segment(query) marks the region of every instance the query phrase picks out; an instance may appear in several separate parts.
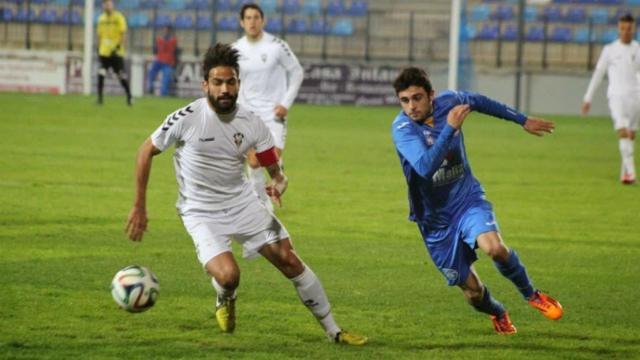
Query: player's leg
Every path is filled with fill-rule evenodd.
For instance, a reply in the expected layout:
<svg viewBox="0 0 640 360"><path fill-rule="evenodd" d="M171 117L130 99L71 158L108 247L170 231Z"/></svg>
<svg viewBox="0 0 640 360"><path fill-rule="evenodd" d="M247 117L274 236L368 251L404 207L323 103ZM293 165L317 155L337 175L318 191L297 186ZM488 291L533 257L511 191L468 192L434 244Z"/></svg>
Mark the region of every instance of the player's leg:
<svg viewBox="0 0 640 360"><path fill-rule="evenodd" d="M635 168L633 159L634 145L631 139L630 128L635 119L635 109L637 105L633 99L627 99L617 96L613 96L609 98L609 106L614 127L617 133L619 144L619 148L621 159L620 181L624 184L630 184L635 182Z"/></svg>
<svg viewBox="0 0 640 360"><path fill-rule="evenodd" d="M319 322L324 329L327 336L335 342L344 343L351 345L364 345L367 341L366 337L358 335L342 330L336 323L331 312L330 304L322 285L320 281L313 271L298 257L293 248L289 239L286 238L279 241L265 245L258 251L270 262L286 277L292 282L296 290L301 301L309 310Z"/></svg>
<svg viewBox="0 0 640 360"><path fill-rule="evenodd" d="M103 103L103 93L105 77L106 77L109 66L109 62L108 58L103 56L99 56L100 66L98 70L97 89L98 98L96 102L100 105L104 104Z"/></svg>
<svg viewBox="0 0 640 360"><path fill-rule="evenodd" d="M233 332L235 328L235 310L236 290L239 285L240 277L240 270L231 252L227 251L214 257L206 263L205 268L211 277L213 286L217 293L216 304L216 319L221 329L226 332Z"/></svg>
<svg viewBox="0 0 640 360"><path fill-rule="evenodd" d="M504 305L491 296L489 289L481 282L472 265L470 267L469 274L465 282L459 285L462 290L466 300L472 306L478 311L490 315L496 332L500 334L515 334L517 330L511 321Z"/></svg>
<svg viewBox="0 0 640 360"><path fill-rule="evenodd" d="M154 93L154 83L156 79L157 75L160 70L161 65L158 61L154 61L149 71L148 76L147 91L150 95Z"/></svg>
<svg viewBox="0 0 640 360"><path fill-rule="evenodd" d="M230 232L229 223L232 219L227 219L225 211L208 212L206 216L199 216L183 215L182 220L185 228L192 238L195 246L198 259L211 278L212 284L216 292L216 319L221 329L226 332L232 332L235 327L235 308L236 290L239 284L240 271L231 251L231 238L224 232Z"/></svg>
<svg viewBox="0 0 640 360"><path fill-rule="evenodd" d="M124 61L123 57L119 56L113 56L114 70L121 84L125 91L126 95L126 99L127 105L132 106L132 99L129 85L126 72L124 66Z"/></svg>
<svg viewBox="0 0 640 360"><path fill-rule="evenodd" d="M162 75L161 92L161 96L168 96L169 94L171 83L173 80L173 68L172 66L167 64L163 64L162 67Z"/></svg>

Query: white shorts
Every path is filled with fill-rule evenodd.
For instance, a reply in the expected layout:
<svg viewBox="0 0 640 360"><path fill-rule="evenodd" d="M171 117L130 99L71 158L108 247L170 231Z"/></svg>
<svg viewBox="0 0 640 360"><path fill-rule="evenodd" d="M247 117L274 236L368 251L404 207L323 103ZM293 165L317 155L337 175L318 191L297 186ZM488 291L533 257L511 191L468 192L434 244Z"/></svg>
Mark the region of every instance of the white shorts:
<svg viewBox="0 0 640 360"><path fill-rule="evenodd" d="M640 117L640 99L636 99L631 96L611 96L609 99L609 107L613 121L614 129L617 130L624 128L630 129L634 131L638 130L638 128Z"/></svg>
<svg viewBox="0 0 640 360"><path fill-rule="evenodd" d="M286 119L276 119L273 117L269 120L265 120L265 124L269 129L274 139L275 146L280 149L284 149L285 147L287 131L287 124Z"/></svg>
<svg viewBox="0 0 640 360"><path fill-rule="evenodd" d="M290 237L288 232L275 215L270 212L256 199L245 206L241 206L224 210L203 212L189 211L181 216L184 225L194 242L198 259L203 266L214 257L224 252L232 252L231 240L235 239L243 248L243 258L252 258L259 255L259 250L264 246Z"/></svg>

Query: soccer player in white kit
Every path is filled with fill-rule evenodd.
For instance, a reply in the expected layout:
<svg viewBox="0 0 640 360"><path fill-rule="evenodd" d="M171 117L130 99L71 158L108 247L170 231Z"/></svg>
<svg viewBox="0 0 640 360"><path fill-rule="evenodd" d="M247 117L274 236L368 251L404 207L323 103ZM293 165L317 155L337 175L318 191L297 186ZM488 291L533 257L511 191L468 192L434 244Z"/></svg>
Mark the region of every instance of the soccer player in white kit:
<svg viewBox="0 0 640 360"><path fill-rule="evenodd" d="M179 191L177 209L186 229L193 239L198 259L212 279L212 284L217 293L216 319L223 332L233 332L235 328L235 303L240 271L232 253L231 240L234 239L243 246L243 257L248 258L262 255L292 282L302 302L318 320L331 340L351 345L364 345L368 338L341 329L334 321L326 294L319 280L313 272L298 256L294 250L287 231L273 213L260 202L244 174L245 155L249 148L254 148L259 163L266 168L272 180L267 188L270 196L278 199L287 188L287 179L280 167L272 136L262 121L236 102L240 82L237 50L226 44L218 44L205 53L203 68L203 90L206 96L169 115L162 124L142 145L138 153L136 171L136 195L134 205L129 215L126 230L131 241L140 241L147 226L146 192L153 157L175 144L174 162Z"/></svg>
<svg viewBox="0 0 640 360"><path fill-rule="evenodd" d="M244 36L231 45L240 51L240 79L243 85L240 90L238 102L263 120L273 135L277 153L281 156L285 146L287 129L286 118L289 110L293 104L303 80L303 70L298 60L286 42L263 30L265 22L263 10L257 4L244 4L239 12L240 23L245 32ZM264 190L265 177L253 150L248 152L249 173L255 188L261 199L268 207L272 206L267 195Z"/></svg>
<svg viewBox="0 0 640 360"><path fill-rule="evenodd" d="M594 92L601 82L606 72L609 83L607 93L609 106L615 129L618 133L620 154L622 159L620 180L624 184L632 184L636 182L634 158L634 141L640 118L640 81L638 77L640 70L640 45L633 38L635 31L635 22L633 17L627 14L620 17L618 23L619 39L606 45L603 49L585 95L582 107L582 112L585 116L589 111Z"/></svg>

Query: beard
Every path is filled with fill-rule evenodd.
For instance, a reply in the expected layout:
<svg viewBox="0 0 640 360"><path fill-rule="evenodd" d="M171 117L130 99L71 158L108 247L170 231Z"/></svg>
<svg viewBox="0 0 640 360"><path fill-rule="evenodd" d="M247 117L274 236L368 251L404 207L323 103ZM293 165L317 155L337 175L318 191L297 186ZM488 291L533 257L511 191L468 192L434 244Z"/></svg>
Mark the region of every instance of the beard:
<svg viewBox="0 0 640 360"><path fill-rule="evenodd" d="M218 113L227 113L232 112L235 108L236 103L237 99L237 95L225 94L227 95L222 95L216 98L211 93L207 92L207 97L210 104L214 109Z"/></svg>

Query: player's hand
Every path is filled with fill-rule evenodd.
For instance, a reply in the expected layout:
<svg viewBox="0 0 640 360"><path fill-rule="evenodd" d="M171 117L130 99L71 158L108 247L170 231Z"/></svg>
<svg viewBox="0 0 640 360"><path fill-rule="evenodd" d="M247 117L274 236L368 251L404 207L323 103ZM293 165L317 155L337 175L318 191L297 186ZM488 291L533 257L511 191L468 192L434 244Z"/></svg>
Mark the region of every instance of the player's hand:
<svg viewBox="0 0 640 360"><path fill-rule="evenodd" d="M125 229L125 233L127 233L130 240L135 241L141 241L144 233L146 231L148 219L147 218L146 209L140 207L134 206L131 210L129 214L127 224Z"/></svg>
<svg viewBox="0 0 640 360"><path fill-rule="evenodd" d="M529 133L538 136L542 136L546 133L552 134L556 126L553 122L538 118L529 117L526 121L524 125L524 129Z"/></svg>
<svg viewBox="0 0 640 360"><path fill-rule="evenodd" d="M288 112L288 109L285 107L281 105L277 105L274 109L274 113L277 119L283 119L287 116Z"/></svg>
<svg viewBox="0 0 640 360"><path fill-rule="evenodd" d="M456 105L453 109L449 111L447 118L447 123L455 129L460 129L467 115L470 113L471 109L469 105L466 104L462 105Z"/></svg>
<svg viewBox="0 0 640 360"><path fill-rule="evenodd" d="M582 114L583 115L587 115L590 110L591 104L591 103L586 101L584 102L583 102L581 110Z"/></svg>
<svg viewBox="0 0 640 360"><path fill-rule="evenodd" d="M282 207L281 195L282 195L275 187L274 185L270 185L265 187L266 192L274 203L280 208Z"/></svg>

